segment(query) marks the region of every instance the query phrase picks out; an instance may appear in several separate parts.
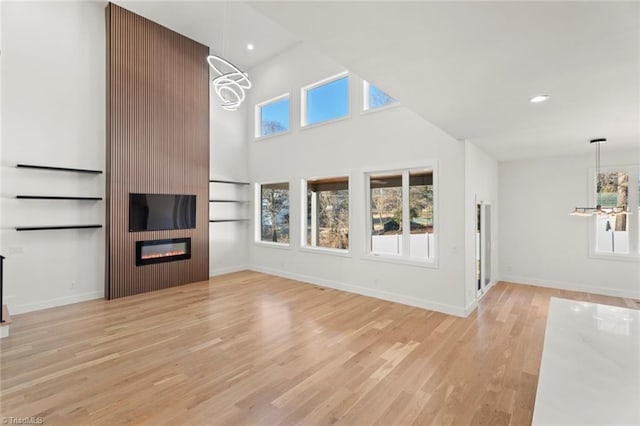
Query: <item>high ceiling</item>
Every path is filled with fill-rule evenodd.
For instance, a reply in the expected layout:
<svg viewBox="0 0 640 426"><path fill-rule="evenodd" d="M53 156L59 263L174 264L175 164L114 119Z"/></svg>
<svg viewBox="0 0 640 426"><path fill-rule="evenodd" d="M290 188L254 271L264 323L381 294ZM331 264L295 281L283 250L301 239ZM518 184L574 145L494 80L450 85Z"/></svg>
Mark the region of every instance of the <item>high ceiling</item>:
<svg viewBox="0 0 640 426"><path fill-rule="evenodd" d="M596 137L608 137L607 151L640 147L640 2L379 2L252 2L248 4L234 1L115 1L119 5L207 45L242 68L248 69L271 58L301 40L327 55L353 72L373 82L429 121L456 138L470 140L500 160L593 152L587 140ZM550 94L552 99L540 104L530 104L527 99L538 94ZM252 52L246 48L248 42L256 46Z"/></svg>
<svg viewBox="0 0 640 426"><path fill-rule="evenodd" d="M608 137L607 150L639 147L640 140L640 2L570 2L250 2L251 6L284 27L298 38L315 47L357 74L373 82L426 119L456 138L470 140L500 160L593 152L587 141L595 137ZM538 94L550 94L552 99L540 104L531 104L527 99Z"/></svg>
<svg viewBox="0 0 640 426"><path fill-rule="evenodd" d="M248 69L278 54L298 41L292 34L257 11L246 4L239 2L211 1L141 1L115 0L114 3L210 47L213 53L221 55L243 69ZM247 49L247 43L252 43L255 47L253 51Z"/></svg>

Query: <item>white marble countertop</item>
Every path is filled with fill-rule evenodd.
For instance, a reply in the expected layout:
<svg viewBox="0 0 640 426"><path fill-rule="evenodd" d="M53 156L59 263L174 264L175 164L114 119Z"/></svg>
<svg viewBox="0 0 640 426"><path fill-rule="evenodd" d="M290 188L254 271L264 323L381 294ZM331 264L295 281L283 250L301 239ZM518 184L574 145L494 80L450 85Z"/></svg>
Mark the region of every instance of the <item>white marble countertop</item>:
<svg viewBox="0 0 640 426"><path fill-rule="evenodd" d="M540 426L557 425L640 425L640 311L592 303L552 298L550 304L532 424Z"/></svg>

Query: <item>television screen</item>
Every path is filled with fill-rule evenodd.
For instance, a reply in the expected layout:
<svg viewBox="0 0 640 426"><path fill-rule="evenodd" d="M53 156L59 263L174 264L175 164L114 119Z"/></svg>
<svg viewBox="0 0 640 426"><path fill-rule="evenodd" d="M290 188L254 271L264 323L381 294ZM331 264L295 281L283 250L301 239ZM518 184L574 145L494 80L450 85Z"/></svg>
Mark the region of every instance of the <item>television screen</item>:
<svg viewBox="0 0 640 426"><path fill-rule="evenodd" d="M192 229L196 227L196 195L168 194L148 194L130 193L129 212L129 232L144 231L184 229Z"/></svg>

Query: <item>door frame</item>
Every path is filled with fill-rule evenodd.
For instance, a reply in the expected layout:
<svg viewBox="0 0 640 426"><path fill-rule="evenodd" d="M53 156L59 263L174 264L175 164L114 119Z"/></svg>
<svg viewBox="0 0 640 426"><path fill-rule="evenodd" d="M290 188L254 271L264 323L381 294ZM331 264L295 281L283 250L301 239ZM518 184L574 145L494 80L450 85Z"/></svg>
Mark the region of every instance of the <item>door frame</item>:
<svg viewBox="0 0 640 426"><path fill-rule="evenodd" d="M476 259L476 272L474 275L474 287L476 290L476 298L479 300L492 287L495 282L494 267L494 240L493 211L493 201L476 200L474 215L477 221L477 209L480 205L480 286L478 290L477 281L477 269L478 267ZM489 238L490 267L489 282L486 282L486 269L485 257L487 238ZM487 235L486 228L486 209L488 206L492 212L489 218L489 235ZM476 222L476 233L478 223Z"/></svg>

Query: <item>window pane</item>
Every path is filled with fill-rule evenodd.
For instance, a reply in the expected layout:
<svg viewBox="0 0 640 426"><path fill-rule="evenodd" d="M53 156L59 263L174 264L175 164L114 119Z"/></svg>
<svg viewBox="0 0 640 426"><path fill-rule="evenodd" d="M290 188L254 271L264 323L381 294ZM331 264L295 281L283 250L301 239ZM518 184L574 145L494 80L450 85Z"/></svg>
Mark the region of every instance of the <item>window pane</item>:
<svg viewBox="0 0 640 426"><path fill-rule="evenodd" d="M311 181L307 181L307 242L308 246L342 249L348 249L349 215L349 201L348 178L336 178Z"/></svg>
<svg viewBox="0 0 640 426"><path fill-rule="evenodd" d="M628 215L618 215L609 217L603 216L597 216L597 229L596 233L597 251L607 253L628 253L629 249L628 220ZM597 203L605 207L622 207L626 208L628 204L628 173L619 172L600 174L598 180L598 187L599 193Z"/></svg>
<svg viewBox="0 0 640 426"><path fill-rule="evenodd" d="M402 253L402 175L388 175L386 176L370 176L370 183L372 236L371 247L372 253L381 254L396 254L398 255Z"/></svg>
<svg viewBox="0 0 640 426"><path fill-rule="evenodd" d="M381 90L375 86L369 83L368 88L368 97L369 101L368 105L368 109L373 109L392 104L398 101L391 96Z"/></svg>
<svg viewBox="0 0 640 426"><path fill-rule="evenodd" d="M280 184L270 184L261 186L261 240L270 242L289 243L289 187L288 183L282 183Z"/></svg>
<svg viewBox="0 0 640 426"><path fill-rule="evenodd" d="M411 240L410 249L410 256L415 258L432 259L434 251L433 226L433 176L432 172L411 172L409 179L410 236Z"/></svg>
<svg viewBox="0 0 640 426"><path fill-rule="evenodd" d="M288 97L265 105L260 107L260 114L261 136L266 136L287 131L289 130L289 122L290 112L289 114L290 102Z"/></svg>
<svg viewBox="0 0 640 426"><path fill-rule="evenodd" d="M348 77L346 76L320 86L314 88L307 91L306 119L306 125L316 124L341 117L347 115L348 111Z"/></svg>

